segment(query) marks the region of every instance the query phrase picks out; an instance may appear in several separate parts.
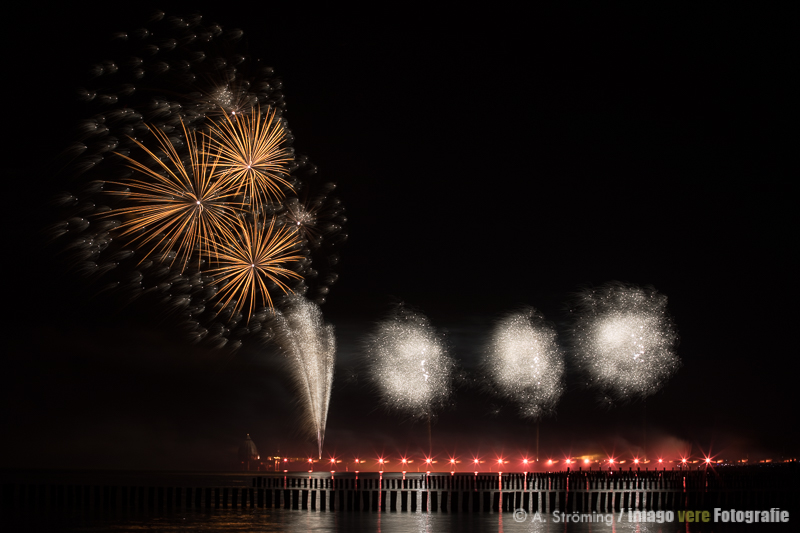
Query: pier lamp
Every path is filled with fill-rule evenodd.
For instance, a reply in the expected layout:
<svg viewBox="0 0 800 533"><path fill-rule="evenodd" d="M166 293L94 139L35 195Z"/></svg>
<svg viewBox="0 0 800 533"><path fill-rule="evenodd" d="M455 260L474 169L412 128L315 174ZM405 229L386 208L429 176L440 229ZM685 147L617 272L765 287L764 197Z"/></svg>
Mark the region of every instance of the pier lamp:
<svg viewBox="0 0 800 533"><path fill-rule="evenodd" d="M502 458L498 458L497 464L498 468L498 473L501 474L503 473L500 471L504 462Z"/></svg>

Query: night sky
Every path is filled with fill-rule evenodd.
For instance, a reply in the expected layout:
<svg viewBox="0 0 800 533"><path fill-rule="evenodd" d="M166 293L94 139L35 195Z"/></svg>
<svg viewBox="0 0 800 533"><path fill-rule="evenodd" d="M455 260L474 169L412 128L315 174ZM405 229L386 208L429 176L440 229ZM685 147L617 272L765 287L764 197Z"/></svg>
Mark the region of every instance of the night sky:
<svg viewBox="0 0 800 533"><path fill-rule="evenodd" d="M273 66L284 82L288 118L298 152L309 156L325 178L336 182L348 218L337 283L322 311L336 328L339 351L324 450L346 456L419 451L427 447L427 427L381 409L362 368L364 338L397 302L422 310L445 335L463 372L450 409L442 412L433 428L434 453L517 455L534 449L535 425L518 418L516 406L502 402L480 387L479 361L493 321L521 305L534 305L565 335L574 292L613 280L654 287L666 296L679 333L682 368L646 405L649 447L654 453L709 452L729 459L796 457L799 450L795 410L796 249L798 42L788 14L777 12L579 9L556 12L498 11L494 5L462 11L326 12L264 4L255 12L218 3L167 12L178 14L197 11L225 27L244 30L243 50ZM88 113L75 96L112 33L147 25L150 6L106 4L102 7L27 8L23 23L6 26L6 189L4 268L5 302L0 454L2 467L221 469L232 467L240 441L249 432L262 454L310 455L317 446L304 436L284 365L273 348L252 343L233 353L187 342L170 313L149 304L127 304L68 270L42 236L42 227L54 217L51 196L74 185L60 154L75 137L75 124ZM641 443L644 406L639 402L605 410L572 370L556 415L541 422L541 454L628 453Z"/></svg>

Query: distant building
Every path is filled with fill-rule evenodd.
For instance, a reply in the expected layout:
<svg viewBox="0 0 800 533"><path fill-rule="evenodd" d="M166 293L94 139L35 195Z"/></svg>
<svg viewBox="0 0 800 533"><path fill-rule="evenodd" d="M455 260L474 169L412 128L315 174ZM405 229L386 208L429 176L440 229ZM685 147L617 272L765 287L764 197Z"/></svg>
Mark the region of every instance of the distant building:
<svg viewBox="0 0 800 533"><path fill-rule="evenodd" d="M254 470L258 471L264 469L264 465L261 461L260 456L256 447L249 434L247 434L246 438L240 446L238 454L241 469L247 471Z"/></svg>

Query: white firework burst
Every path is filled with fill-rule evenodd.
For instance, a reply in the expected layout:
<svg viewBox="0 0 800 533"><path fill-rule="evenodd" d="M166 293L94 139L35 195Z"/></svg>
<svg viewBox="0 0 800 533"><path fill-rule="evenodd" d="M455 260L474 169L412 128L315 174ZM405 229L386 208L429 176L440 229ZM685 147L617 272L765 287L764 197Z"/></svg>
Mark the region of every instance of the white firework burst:
<svg viewBox="0 0 800 533"><path fill-rule="evenodd" d="M497 323L493 331L487 354L486 366L492 379L500 394L518 404L523 417L537 420L553 411L563 391L564 361L563 351L557 342L557 333L535 309L528 307L517 312L509 314Z"/></svg>
<svg viewBox="0 0 800 533"><path fill-rule="evenodd" d="M576 320L573 332L573 344L578 365L590 376L591 384L605 390L618 399L627 400L646 397L658 391L680 366L680 360L675 351L677 335L674 325L667 311L667 298L651 288L645 288L617 283L611 283L597 289L584 291L580 296L575 312Z"/></svg>
<svg viewBox="0 0 800 533"><path fill-rule="evenodd" d="M371 380L381 395L384 405L391 410L403 412L413 418L429 418L446 403L452 392L453 373L455 366L454 360L449 356L443 339L431 325L424 315L399 306L390 317L380 323L375 332L368 340L367 346L369 373Z"/></svg>
<svg viewBox="0 0 800 533"><path fill-rule="evenodd" d="M279 342L288 359L295 385L304 405L308 429L316 436L321 459L333 379L336 354L336 345L333 325L325 324L321 311L317 305L300 296L289 296L285 313L278 313L277 318L280 333Z"/></svg>

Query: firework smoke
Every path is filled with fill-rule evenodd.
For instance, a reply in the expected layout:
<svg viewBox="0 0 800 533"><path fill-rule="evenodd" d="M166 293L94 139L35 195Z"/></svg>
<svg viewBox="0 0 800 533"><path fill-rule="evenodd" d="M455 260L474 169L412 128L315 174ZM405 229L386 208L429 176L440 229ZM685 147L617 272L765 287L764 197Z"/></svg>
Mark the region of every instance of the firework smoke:
<svg viewBox="0 0 800 533"><path fill-rule="evenodd" d="M367 341L369 375L387 408L403 412L414 418L430 418L448 399L452 391L454 360L448 355L443 339L430 324L427 318L421 314L400 306L387 319L378 324L377 330Z"/></svg>
<svg viewBox="0 0 800 533"><path fill-rule="evenodd" d="M295 385L304 405L308 428L312 428L318 442L319 456L321 458L334 371L336 348L333 326L324 323L321 311L317 305L299 296L292 296L287 299L286 311L277 315L277 320L279 332L278 341L287 358Z"/></svg>
<svg viewBox="0 0 800 533"><path fill-rule="evenodd" d="M538 420L553 410L563 391L564 358L562 350L558 344L555 329L544 321L544 317L532 308L527 308L508 315L498 322L493 331L488 351L486 364L490 375L500 394L518 404L521 416L534 420Z"/></svg>
<svg viewBox="0 0 800 533"><path fill-rule="evenodd" d="M666 308L667 298L651 288L642 288L630 285L611 283L595 289L585 291L580 295L574 312L576 316L572 339L577 363L589 375L590 383L621 400L644 398L657 392L680 365L680 361L674 350L677 338L675 328Z"/></svg>

